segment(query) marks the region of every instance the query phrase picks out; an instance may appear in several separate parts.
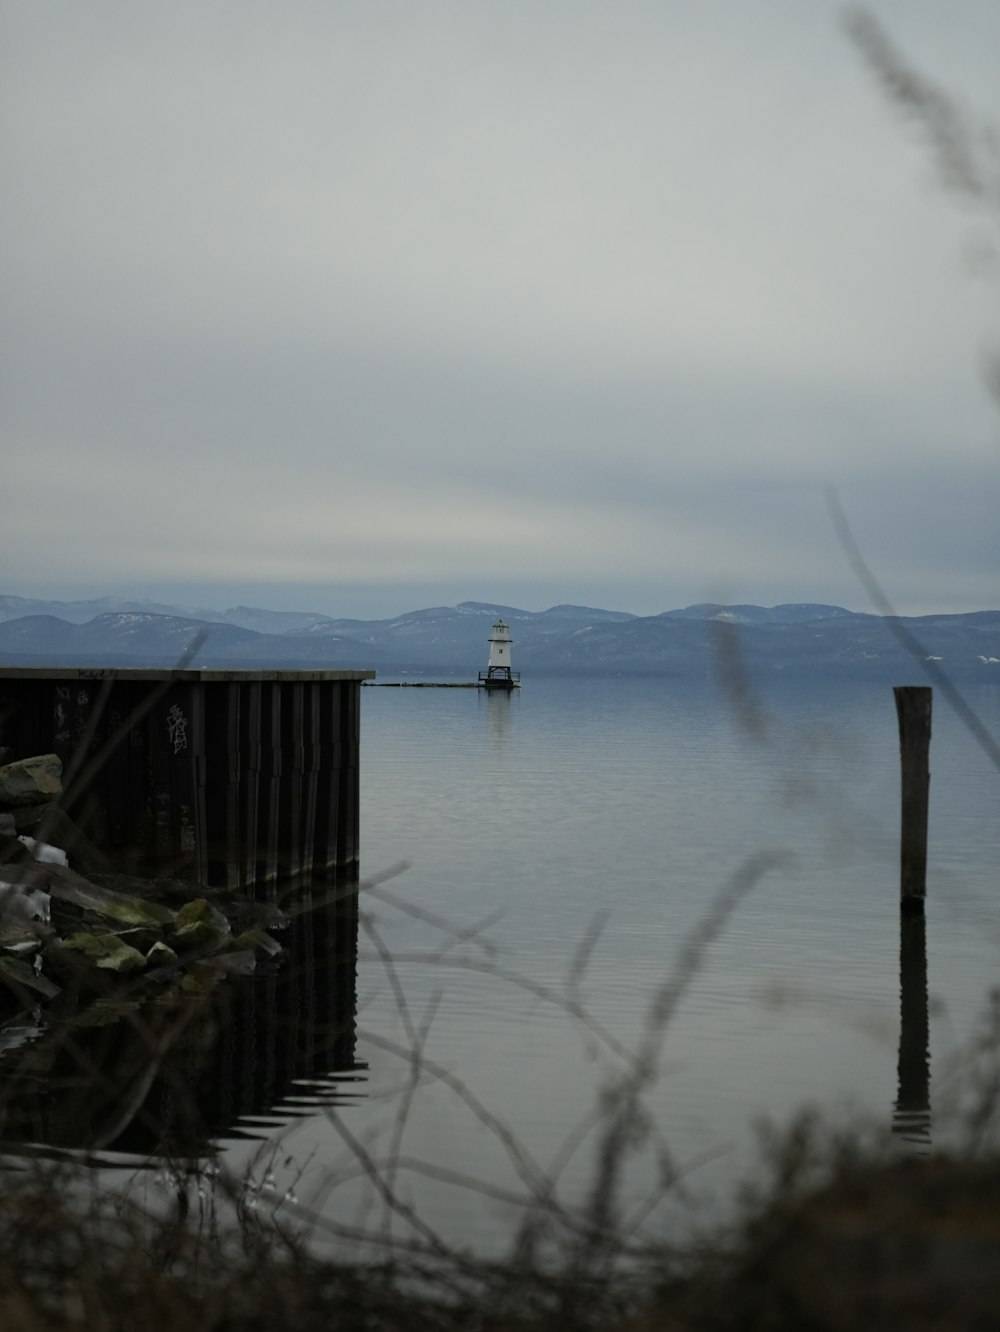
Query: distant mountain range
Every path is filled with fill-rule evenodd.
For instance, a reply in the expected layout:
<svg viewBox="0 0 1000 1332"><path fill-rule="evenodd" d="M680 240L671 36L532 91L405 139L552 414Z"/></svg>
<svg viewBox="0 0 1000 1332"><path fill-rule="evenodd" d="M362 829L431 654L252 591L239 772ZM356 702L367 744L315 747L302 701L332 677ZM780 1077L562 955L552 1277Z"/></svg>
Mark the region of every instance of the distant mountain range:
<svg viewBox="0 0 1000 1332"><path fill-rule="evenodd" d="M882 617L819 604L772 606L700 604L649 616L564 604L537 613L481 601L419 610L386 620L339 619L316 613L276 611L241 606L222 611L107 598L92 601L50 602L0 595L0 665L175 666L200 634L205 635L192 664L203 667L372 668L392 677L409 674L447 678L473 677L486 664L489 628L499 614L512 628L514 667L526 674L650 674L709 679L736 651L753 676L848 676L920 681L920 669ZM933 659L954 678L1000 681L1000 610L899 619L920 644L919 656Z"/></svg>

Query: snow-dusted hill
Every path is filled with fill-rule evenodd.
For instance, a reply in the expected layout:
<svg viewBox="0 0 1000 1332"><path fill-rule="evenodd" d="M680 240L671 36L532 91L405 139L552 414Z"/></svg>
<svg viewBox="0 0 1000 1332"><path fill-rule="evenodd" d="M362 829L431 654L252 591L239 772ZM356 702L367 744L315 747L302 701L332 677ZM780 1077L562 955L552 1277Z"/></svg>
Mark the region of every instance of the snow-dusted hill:
<svg viewBox="0 0 1000 1332"><path fill-rule="evenodd" d="M884 676L898 681L919 677L919 668L881 617L823 605L797 604L776 607L699 605L647 617L587 607L560 605L539 613L480 601L418 610L386 620L339 619L310 612L276 612L249 607L191 613L180 608L140 602L36 602L0 596L0 662L7 664L171 664L179 661L199 634L203 637L194 665L374 667L384 672L469 676L485 665L490 624L500 614L513 629L515 667L527 673L661 674L675 677L708 678L736 651L751 673L772 676ZM919 641L922 654L961 679L1000 679L1000 611L917 617L901 621Z"/></svg>

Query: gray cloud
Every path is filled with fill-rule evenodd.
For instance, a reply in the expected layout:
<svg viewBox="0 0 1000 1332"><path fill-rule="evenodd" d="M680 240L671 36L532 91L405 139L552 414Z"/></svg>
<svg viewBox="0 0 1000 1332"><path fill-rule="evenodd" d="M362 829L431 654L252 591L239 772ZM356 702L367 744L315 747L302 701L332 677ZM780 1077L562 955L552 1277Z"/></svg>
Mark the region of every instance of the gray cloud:
<svg viewBox="0 0 1000 1332"><path fill-rule="evenodd" d="M977 355L995 314L997 289L965 272L961 255L977 225L940 193L929 158L881 97L841 28L836 4L500 4L69 4L0 10L1 161L9 202L0 221L2 256L3 436L14 508L0 535L11 591L106 586L257 589L277 600L371 596L372 604L483 595L513 601L600 600L648 611L704 597L862 601L824 516L822 486L834 483L900 609L962 608L996 602L997 415L976 381ZM872 6L911 56L964 98L995 112L996 7L965 0L952 7L897 2Z"/></svg>

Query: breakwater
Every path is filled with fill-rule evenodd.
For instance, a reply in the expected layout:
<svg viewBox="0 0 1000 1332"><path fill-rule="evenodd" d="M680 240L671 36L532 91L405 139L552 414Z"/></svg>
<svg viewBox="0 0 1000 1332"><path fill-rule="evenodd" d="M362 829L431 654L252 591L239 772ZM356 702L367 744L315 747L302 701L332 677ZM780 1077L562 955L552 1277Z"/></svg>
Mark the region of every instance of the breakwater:
<svg viewBox="0 0 1000 1332"><path fill-rule="evenodd" d="M462 689L475 689L480 687L477 681L446 682L434 681L381 681L369 680L364 682L368 686L387 688L439 688Z"/></svg>

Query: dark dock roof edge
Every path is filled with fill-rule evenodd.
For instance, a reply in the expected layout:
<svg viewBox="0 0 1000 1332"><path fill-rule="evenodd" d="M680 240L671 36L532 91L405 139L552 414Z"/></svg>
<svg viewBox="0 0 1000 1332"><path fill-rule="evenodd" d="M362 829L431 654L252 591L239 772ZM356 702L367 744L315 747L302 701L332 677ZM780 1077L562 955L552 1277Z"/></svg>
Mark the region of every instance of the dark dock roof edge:
<svg viewBox="0 0 1000 1332"><path fill-rule="evenodd" d="M223 669L114 667L0 666L0 679L26 679L111 680L161 682L286 682L361 681L373 679L376 674L375 669Z"/></svg>

